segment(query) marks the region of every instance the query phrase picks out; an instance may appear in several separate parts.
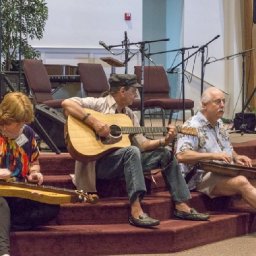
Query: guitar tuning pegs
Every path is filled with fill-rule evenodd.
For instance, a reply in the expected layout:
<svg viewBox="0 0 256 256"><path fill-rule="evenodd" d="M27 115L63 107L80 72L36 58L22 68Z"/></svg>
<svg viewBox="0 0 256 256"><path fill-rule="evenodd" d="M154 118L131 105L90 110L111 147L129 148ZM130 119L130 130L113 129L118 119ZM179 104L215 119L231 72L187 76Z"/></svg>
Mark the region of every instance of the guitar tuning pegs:
<svg viewBox="0 0 256 256"><path fill-rule="evenodd" d="M99 199L98 195L94 194L91 194L85 193L85 200L84 201L89 203L93 203L91 204L97 203Z"/></svg>

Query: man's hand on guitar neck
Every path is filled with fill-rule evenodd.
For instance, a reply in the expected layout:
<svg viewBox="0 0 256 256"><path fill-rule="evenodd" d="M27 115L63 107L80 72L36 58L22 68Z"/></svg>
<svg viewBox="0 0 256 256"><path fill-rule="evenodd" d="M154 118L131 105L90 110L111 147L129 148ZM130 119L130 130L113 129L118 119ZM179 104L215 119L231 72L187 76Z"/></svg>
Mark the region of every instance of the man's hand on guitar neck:
<svg viewBox="0 0 256 256"><path fill-rule="evenodd" d="M168 125L168 132L165 137L165 145L168 145L175 140L177 133L176 127L172 125Z"/></svg>

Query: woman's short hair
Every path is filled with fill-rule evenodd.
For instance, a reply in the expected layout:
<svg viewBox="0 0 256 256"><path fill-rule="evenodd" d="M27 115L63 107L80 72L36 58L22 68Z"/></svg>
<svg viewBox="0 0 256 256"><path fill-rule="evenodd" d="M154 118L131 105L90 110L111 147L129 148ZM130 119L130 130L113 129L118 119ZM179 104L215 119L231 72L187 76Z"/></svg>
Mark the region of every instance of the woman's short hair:
<svg viewBox="0 0 256 256"><path fill-rule="evenodd" d="M25 123L29 123L33 122L34 118L34 110L33 105L28 97L24 93L20 92L10 92L5 95L0 104L0 124L9 124L15 122L19 123L23 122Z"/></svg>

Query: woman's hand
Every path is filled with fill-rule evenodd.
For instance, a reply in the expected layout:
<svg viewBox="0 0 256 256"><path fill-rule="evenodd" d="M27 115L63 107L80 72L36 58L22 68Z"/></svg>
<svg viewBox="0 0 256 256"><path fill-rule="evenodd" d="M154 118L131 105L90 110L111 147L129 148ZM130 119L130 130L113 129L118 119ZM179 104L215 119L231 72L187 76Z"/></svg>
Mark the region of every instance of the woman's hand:
<svg viewBox="0 0 256 256"><path fill-rule="evenodd" d="M6 168L1 168L0 171L0 179L4 180L8 180L11 176L11 174L10 170L9 170Z"/></svg>
<svg viewBox="0 0 256 256"><path fill-rule="evenodd" d="M35 184L41 185L43 182L43 176L41 172L34 172L30 173L27 177L27 180L32 183L37 183Z"/></svg>

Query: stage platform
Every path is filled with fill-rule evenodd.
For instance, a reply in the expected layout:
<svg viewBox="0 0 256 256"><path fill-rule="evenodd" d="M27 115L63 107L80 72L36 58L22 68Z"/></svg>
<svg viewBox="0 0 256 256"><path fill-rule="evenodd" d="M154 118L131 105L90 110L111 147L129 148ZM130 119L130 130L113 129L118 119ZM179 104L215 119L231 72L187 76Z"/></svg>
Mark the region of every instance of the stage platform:
<svg viewBox="0 0 256 256"><path fill-rule="evenodd" d="M173 216L173 204L170 196L166 190L160 173L155 176L155 182L151 179L147 180L147 186L151 189L143 202L144 209L152 216L161 220L160 226L148 229L134 227L128 224L129 210L129 203L121 182L114 195L103 189L98 204L85 203L65 204L61 206L61 210L57 218L47 225L32 231L22 232L12 232L11 236L12 250L11 255L16 256L52 256L61 255L65 256L74 255L78 256L91 255L113 255L136 254L157 254L177 252L211 243L256 232L255 211L236 198L232 199L224 197L212 200L197 192L193 192L189 204L200 211L209 212L211 216L209 221L198 222L177 220ZM70 176L74 170L74 161L68 153L57 154L50 152L41 152L40 162L45 178L45 185L71 189L75 189ZM235 149L240 153L256 156L256 140L255 135L249 135L231 134Z"/></svg>

